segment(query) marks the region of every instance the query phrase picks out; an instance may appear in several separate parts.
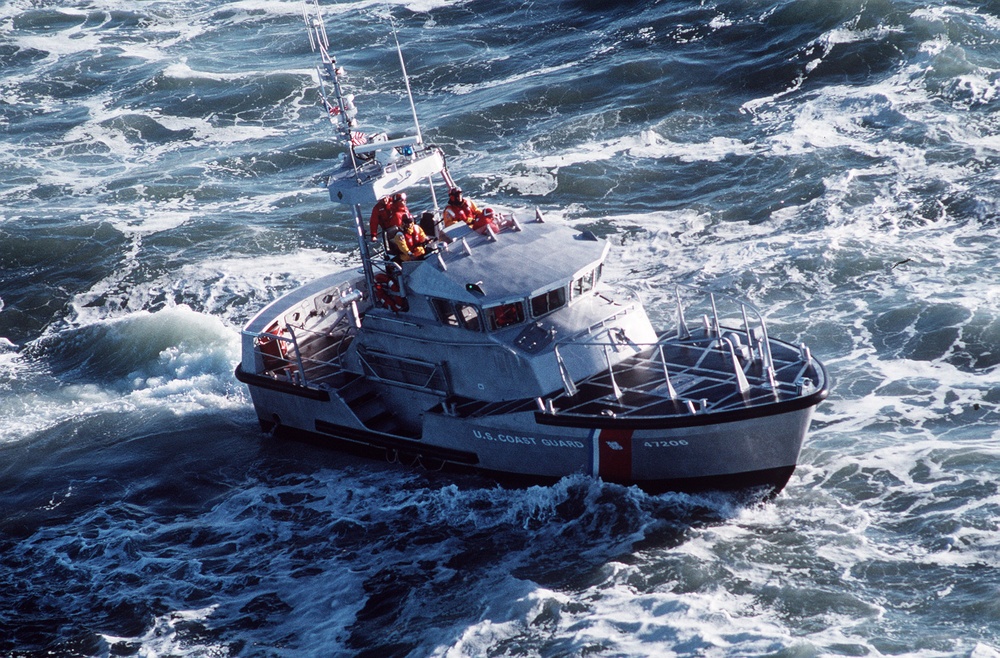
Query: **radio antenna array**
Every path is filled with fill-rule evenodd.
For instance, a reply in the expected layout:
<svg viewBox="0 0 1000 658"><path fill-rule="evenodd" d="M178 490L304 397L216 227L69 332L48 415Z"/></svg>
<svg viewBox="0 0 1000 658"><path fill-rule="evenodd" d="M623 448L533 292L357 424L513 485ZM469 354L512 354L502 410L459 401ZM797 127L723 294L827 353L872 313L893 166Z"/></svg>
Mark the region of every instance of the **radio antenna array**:
<svg viewBox="0 0 1000 658"><path fill-rule="evenodd" d="M303 17L307 27L310 44L313 51L319 51L321 62L317 69L321 98L327 110L329 119L337 128L347 145L354 168L358 167L353 148L356 133L352 130L357 124L356 118L357 112L353 95L344 95L341 85L341 79L345 74L344 68L337 66L336 58L328 52L329 42L318 0L313 0L312 12L307 4L303 4ZM330 79L334 87L335 103L331 101L328 95L324 78Z"/></svg>

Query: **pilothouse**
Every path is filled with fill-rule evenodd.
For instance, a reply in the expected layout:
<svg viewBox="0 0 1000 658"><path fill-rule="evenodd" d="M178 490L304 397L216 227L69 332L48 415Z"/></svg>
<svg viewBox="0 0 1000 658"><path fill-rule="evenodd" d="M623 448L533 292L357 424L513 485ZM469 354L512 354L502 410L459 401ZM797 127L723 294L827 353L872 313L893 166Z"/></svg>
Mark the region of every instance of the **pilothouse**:
<svg viewBox="0 0 1000 658"><path fill-rule="evenodd" d="M320 57L321 98L345 152L327 184L332 202L352 209L361 259L360 269L328 273L272 302L245 326L237 378L247 384L263 430L282 435L309 435L335 446L430 468L473 469L504 481L549 482L577 472L652 491L763 487L779 492L793 472L815 406L827 396L827 373L806 347L770 338L762 315L747 302L676 285L672 327L654 327L637 295L601 276L611 245L593 234L546 221L541 212L520 213L467 205L464 213L439 207L438 199L461 197L441 149L423 143L414 109L414 136L360 132L355 96L343 93L343 71L331 54L318 6L305 15L310 41ZM418 193L431 201L416 215L393 196Z"/></svg>

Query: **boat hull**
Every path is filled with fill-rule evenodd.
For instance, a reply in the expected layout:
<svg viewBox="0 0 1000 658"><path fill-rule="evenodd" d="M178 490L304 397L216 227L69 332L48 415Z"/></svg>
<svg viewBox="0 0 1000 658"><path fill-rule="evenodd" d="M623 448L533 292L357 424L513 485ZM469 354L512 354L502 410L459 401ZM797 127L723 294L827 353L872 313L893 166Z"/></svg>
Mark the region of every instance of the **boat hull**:
<svg viewBox="0 0 1000 658"><path fill-rule="evenodd" d="M360 421L345 402L334 396L298 395L271 386L264 387L238 370L236 375L248 385L264 430L392 461L417 462L430 469L476 470L505 483L547 483L572 474L582 474L625 485L635 485L649 492L723 490L766 487L773 495L783 488L794 471L811 415L822 394L792 406L759 409L757 413L704 424L680 424L674 419L628 423L597 417L589 427L539 423L549 415L530 411L475 417L452 416L441 409L425 411L419 437L373 430Z"/></svg>
<svg viewBox="0 0 1000 658"><path fill-rule="evenodd" d="M508 472L490 469L479 464L473 465L440 457L433 446L422 444L386 444L386 435L370 432L358 432L345 428L324 427L325 432L306 431L261 421L261 427L275 438L299 441L372 459L398 463L405 467L423 468L427 470L480 475L492 482L511 487L542 486L552 485L566 475L552 476ZM623 484L629 486L633 484L650 495L670 492L693 493L712 491L738 491L761 490L769 497L777 495L786 485L795 471L795 465L716 475L685 476L672 478L657 478Z"/></svg>

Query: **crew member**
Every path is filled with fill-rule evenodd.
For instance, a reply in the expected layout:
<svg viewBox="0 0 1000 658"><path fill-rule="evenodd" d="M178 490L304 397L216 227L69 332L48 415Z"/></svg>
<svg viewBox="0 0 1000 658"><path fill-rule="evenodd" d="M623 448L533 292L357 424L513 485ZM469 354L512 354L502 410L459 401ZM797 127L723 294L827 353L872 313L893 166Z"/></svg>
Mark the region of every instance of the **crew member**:
<svg viewBox="0 0 1000 658"><path fill-rule="evenodd" d="M387 238L391 239L396 232L401 226L403 217L409 213L406 204L406 193L397 193L390 196L382 197L373 209L370 220L370 232L372 241L377 240L377 233L379 226L386 232Z"/></svg>
<svg viewBox="0 0 1000 658"><path fill-rule="evenodd" d="M370 221L370 233L372 242L376 240L378 228L384 224L388 224L391 202L390 196L383 196L376 204L372 211Z"/></svg>
<svg viewBox="0 0 1000 658"><path fill-rule="evenodd" d="M407 213L402 220L402 227L392 240L399 252L400 259L405 262L423 258L426 254L426 246L429 240L423 229L416 224L412 216Z"/></svg>
<svg viewBox="0 0 1000 658"><path fill-rule="evenodd" d="M496 219L492 208L485 208L471 224L472 229L481 234L485 235L488 229L492 230L495 234L499 232L499 228L495 221Z"/></svg>
<svg viewBox="0 0 1000 658"><path fill-rule="evenodd" d="M456 186L449 191L449 201L442 214L443 220L445 227L450 226L460 221L464 222L471 226L482 214L473 201L464 197L461 188Z"/></svg>

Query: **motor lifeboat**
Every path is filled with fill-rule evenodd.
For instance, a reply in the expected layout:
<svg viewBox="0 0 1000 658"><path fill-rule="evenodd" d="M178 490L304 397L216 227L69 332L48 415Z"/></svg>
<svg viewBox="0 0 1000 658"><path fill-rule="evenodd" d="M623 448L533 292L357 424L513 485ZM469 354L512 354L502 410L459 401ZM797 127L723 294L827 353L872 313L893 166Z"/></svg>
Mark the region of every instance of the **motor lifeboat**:
<svg viewBox="0 0 1000 658"><path fill-rule="evenodd" d="M807 347L771 338L763 314L747 302L715 292L676 285L668 294L670 309L656 309L655 317L673 317L668 326L654 326L637 293L604 277L604 263L615 256L607 239L546 219L542 212L491 208L491 220L475 227L464 221L446 227L435 201L457 186L441 149L424 143L414 115L415 135L397 137L359 132L354 96L343 92L343 72L331 53L319 9L305 14L309 38L321 61L321 95L345 154L326 180L331 201L351 212L357 233L361 267L326 274L270 303L245 325L237 379L247 385L263 431L282 436L304 437L342 449L429 468L476 472L505 483L548 483L576 473L653 492L762 487L774 494L783 488L793 473L815 408L828 395L828 373ZM401 260L385 230L374 243L367 232L370 211L382 199L401 192L429 202L419 219L427 239L419 258Z"/></svg>

